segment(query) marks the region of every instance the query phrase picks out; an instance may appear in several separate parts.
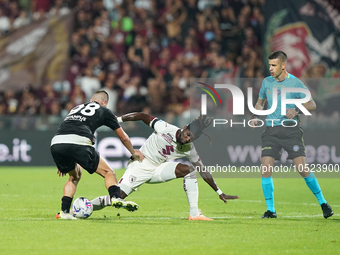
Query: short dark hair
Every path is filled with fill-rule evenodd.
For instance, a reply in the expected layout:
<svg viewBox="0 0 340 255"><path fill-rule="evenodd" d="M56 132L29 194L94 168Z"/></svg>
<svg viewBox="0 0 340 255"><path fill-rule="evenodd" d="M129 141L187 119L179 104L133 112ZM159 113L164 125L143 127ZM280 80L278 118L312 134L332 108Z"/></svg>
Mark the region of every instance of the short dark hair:
<svg viewBox="0 0 340 255"><path fill-rule="evenodd" d="M285 52L281 51L275 51L271 53L268 58L270 60L275 59L279 59L281 63L287 62L287 56Z"/></svg>
<svg viewBox="0 0 340 255"><path fill-rule="evenodd" d="M107 98L107 101L109 101L109 94L104 90L99 90L95 92L94 95L97 94L103 93L106 94Z"/></svg>

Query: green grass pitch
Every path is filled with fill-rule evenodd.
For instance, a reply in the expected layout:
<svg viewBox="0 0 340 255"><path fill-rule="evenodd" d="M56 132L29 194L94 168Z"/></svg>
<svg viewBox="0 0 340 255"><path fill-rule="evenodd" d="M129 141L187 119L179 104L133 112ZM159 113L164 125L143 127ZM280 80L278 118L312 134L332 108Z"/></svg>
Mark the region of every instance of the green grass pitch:
<svg viewBox="0 0 340 255"><path fill-rule="evenodd" d="M327 220L323 218L321 208L301 178L290 179L274 178L277 219L259 219L265 210L260 178L244 179L216 179L219 186L226 194L239 195L241 199L224 204L206 183L199 178L199 207L206 216L214 218L214 222L190 222L186 220L188 213L187 199L182 187L182 180L175 180L162 184L145 184L128 198L139 204L140 209L135 213L109 208L95 212L88 219L75 221L55 220L54 216L60 209L62 192L66 177L57 177L56 168L0 167L0 254L49 254L208 254L340 254L340 179L318 179L325 197L332 206L335 215ZM100 195L107 195L103 179L97 175L90 176L85 170L75 197L84 196L90 199ZM118 179L124 172L120 169L117 173Z"/></svg>

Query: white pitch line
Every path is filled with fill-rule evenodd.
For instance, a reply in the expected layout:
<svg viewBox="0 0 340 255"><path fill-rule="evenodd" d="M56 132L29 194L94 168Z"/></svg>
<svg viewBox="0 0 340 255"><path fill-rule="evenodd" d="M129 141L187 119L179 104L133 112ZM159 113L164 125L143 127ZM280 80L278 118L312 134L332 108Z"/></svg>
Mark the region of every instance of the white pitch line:
<svg viewBox="0 0 340 255"><path fill-rule="evenodd" d="M187 219L186 217L182 217L178 218L174 217L156 217L154 218L149 217L145 218L122 218L119 220L166 220L183 219ZM320 214L316 215L296 215L284 216L279 214L278 217L281 218L319 218L324 216ZM242 217L238 216L225 216L221 217L210 217L208 218L217 219L260 219L260 216L257 217L249 216ZM332 216L340 216L340 214L335 214Z"/></svg>
<svg viewBox="0 0 340 255"><path fill-rule="evenodd" d="M56 221L58 220L54 219L54 217L51 218L20 218L16 219L10 218L6 219L8 218L4 218L0 219L0 223L2 221L54 221L52 220ZM58 221L60 221L59 219Z"/></svg>
<svg viewBox="0 0 340 255"><path fill-rule="evenodd" d="M113 218L111 219L115 220L185 220L188 218L184 217L148 217L144 218L142 217L134 218L128 217L124 217L117 219L116 218L116 216L112 217L107 217L107 219ZM316 215L297 215L299 214L293 215L280 215L279 213L278 218L321 218L324 216L320 214ZM1 220L12 221L55 221L55 219L53 218L23 218L15 219L11 218L9 219L3 219ZM242 217L238 216L224 216L222 217L211 217L209 218L216 219L260 219L260 216L255 217L251 216L246 216ZM335 214L332 216L340 216L340 214ZM103 218L99 218L99 220L103 220Z"/></svg>
<svg viewBox="0 0 340 255"><path fill-rule="evenodd" d="M15 211L33 211L36 209L34 208L30 208L32 209L26 208L22 208L8 209L4 209L0 208L0 210ZM48 209L40 209L39 207L39 211L44 211L49 212L54 211L56 210Z"/></svg>
<svg viewBox="0 0 340 255"><path fill-rule="evenodd" d="M289 204L293 205L297 205L312 206L320 206L319 204L315 203L305 203L289 202L279 202L275 201L275 204L282 204L289 205ZM247 200L237 199L239 200L235 200L235 202L243 202L260 203L265 203L265 201L259 200ZM337 205L331 204L331 207L340 207L340 205Z"/></svg>
<svg viewBox="0 0 340 255"><path fill-rule="evenodd" d="M322 214L314 215L281 215L279 213L278 218L319 218L324 216ZM211 217L209 218L216 219L249 219L260 219L260 217L256 217L250 216L242 217L236 216L238 217L230 216L232 217L226 216L224 217ZM335 214L332 216L340 216L340 214Z"/></svg>

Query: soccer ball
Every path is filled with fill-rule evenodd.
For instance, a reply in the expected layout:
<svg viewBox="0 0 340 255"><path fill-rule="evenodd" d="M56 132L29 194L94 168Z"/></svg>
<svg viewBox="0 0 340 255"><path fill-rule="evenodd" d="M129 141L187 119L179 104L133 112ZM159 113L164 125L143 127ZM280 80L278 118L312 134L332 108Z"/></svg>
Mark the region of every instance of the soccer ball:
<svg viewBox="0 0 340 255"><path fill-rule="evenodd" d="M91 201L84 197L78 197L73 203L72 208L72 212L74 217L83 219L87 218L92 214L93 210L93 206L91 202Z"/></svg>

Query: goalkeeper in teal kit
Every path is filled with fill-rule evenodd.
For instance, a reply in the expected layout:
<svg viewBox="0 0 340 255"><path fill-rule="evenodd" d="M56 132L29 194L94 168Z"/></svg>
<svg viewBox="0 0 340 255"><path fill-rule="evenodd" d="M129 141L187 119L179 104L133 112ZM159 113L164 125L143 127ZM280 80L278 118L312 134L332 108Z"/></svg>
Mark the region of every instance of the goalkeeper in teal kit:
<svg viewBox="0 0 340 255"><path fill-rule="evenodd" d="M322 192L314 173L310 172L306 161L305 152L305 147L303 139L303 132L299 124L299 114L301 110L293 104L286 104L285 116L281 112L281 94L288 99L303 99L306 95L300 92L295 92L291 89L292 92L286 92L286 88L298 88L307 89L307 87L297 78L286 71L287 55L281 51L277 51L270 54L269 59L269 68L271 75L263 80L260 91L258 100L255 107L256 110L263 110L266 100L268 101L268 110L275 106L274 100L277 95L277 105L274 112L268 114L265 122L266 127L261 137L262 143L262 153L261 157L262 169L262 188L266 202L267 210L260 218L277 218L274 202L274 188L272 176L272 171L275 160L279 160L281 157L282 148L288 152L288 159L292 159L294 164L310 189L317 199L322 209L324 218L327 218L333 215L333 211L323 196ZM316 109L316 104L312 98L301 105L308 111L312 111ZM252 122L253 129L260 122L257 115L253 115ZM275 87L278 93L272 92Z"/></svg>

